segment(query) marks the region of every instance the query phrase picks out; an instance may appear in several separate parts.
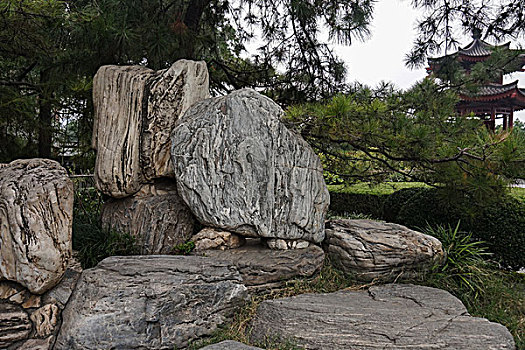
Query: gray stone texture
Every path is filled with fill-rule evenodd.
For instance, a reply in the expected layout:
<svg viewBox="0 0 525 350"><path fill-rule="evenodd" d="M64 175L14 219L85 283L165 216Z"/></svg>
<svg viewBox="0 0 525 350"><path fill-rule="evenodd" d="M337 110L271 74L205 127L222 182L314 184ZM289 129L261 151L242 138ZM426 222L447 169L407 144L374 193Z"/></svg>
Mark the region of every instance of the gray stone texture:
<svg viewBox="0 0 525 350"><path fill-rule="evenodd" d="M432 236L426 235L403 226L395 224L369 220L355 220L339 219L326 222L326 239L323 245L327 254L333 263L345 272L360 280L367 281L378 279L392 281L401 278L413 277L416 273L421 273L443 260L444 254L440 241Z"/></svg>
<svg viewBox="0 0 525 350"><path fill-rule="evenodd" d="M208 258L192 256L136 256L134 257L111 257L104 260L95 268L84 271L70 300L63 313L63 323L55 345L55 349L165 349L184 348L190 341L212 334L247 299L247 291L236 268L225 262L219 262Z"/></svg>
<svg viewBox="0 0 525 350"><path fill-rule="evenodd" d="M329 202L329 194L323 178L320 160L307 143L299 136L288 130L280 120L283 111L276 103L253 90L245 89L231 93L227 96L209 99L196 103L177 122L172 135L172 155L179 192L197 218L203 225L227 230L244 236L291 239L302 239L313 242L321 242L324 237L324 218Z"/></svg>
<svg viewBox="0 0 525 350"><path fill-rule="evenodd" d="M461 302L446 291L428 287L409 285L391 284L373 287L365 291L343 291L327 294L305 294L294 297L264 301L258 308L252 326L252 341L262 341L266 339L290 340L307 349L357 349L361 350L380 349L515 349L512 334L503 326L484 319L470 316Z"/></svg>
<svg viewBox="0 0 525 350"><path fill-rule="evenodd" d="M274 288L280 287L290 279L312 276L321 269L324 259L324 253L322 249L315 245L311 245L307 248L303 249L281 250L272 250L260 244L259 239L248 239L246 245L239 248L226 250L210 250L194 254L200 254L217 260L221 260L229 262L237 267L243 279L243 282L250 290L260 292L266 292Z"/></svg>
<svg viewBox="0 0 525 350"><path fill-rule="evenodd" d="M115 229L120 232L127 232L136 238L136 242L140 249L141 254L168 254L174 252L174 246L185 242L192 236L195 219L189 209L179 196L174 182L167 179L143 186L140 191L129 197L118 199L110 199L103 204L101 212L101 219L103 227Z"/></svg>
<svg viewBox="0 0 525 350"><path fill-rule="evenodd" d="M170 153L170 134L176 120L196 101L209 97L208 74L205 63L185 60L181 60L174 63L170 68L156 72L141 66L102 66L94 77L93 88L93 96L95 115L92 145L97 151L95 170L95 180L97 188L107 195L116 198L126 197L140 190L144 182L156 178L173 176Z"/></svg>
<svg viewBox="0 0 525 350"><path fill-rule="evenodd" d="M7 314L15 315L7 317L5 313L0 312L0 348L12 350L19 349L48 350L52 348L61 320L61 313L71 294L80 275L81 270L80 265L75 259L70 259L67 269L60 283L42 295L35 295L19 284L11 281L0 281L0 310L15 310Z"/></svg>
<svg viewBox="0 0 525 350"><path fill-rule="evenodd" d="M214 344L203 347L202 350L263 350L260 348L251 346L235 341L228 340L218 343Z"/></svg>
<svg viewBox="0 0 525 350"><path fill-rule="evenodd" d="M67 174L66 170L55 161L44 159L13 160L8 166L0 168L0 280L5 279L17 282L26 287L33 293L41 294L56 285L60 280L66 269L72 250L71 244L73 207L73 185Z"/></svg>

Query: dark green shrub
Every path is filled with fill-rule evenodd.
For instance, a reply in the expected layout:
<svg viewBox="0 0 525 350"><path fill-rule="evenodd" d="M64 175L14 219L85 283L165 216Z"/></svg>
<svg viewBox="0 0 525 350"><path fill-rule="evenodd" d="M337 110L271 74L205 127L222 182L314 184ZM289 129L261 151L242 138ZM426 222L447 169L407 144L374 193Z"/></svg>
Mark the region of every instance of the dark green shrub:
<svg viewBox="0 0 525 350"><path fill-rule="evenodd" d="M387 195L364 194L348 193L330 192L330 205L329 210L335 215L362 214L369 215L376 218L381 217L381 209L383 205L383 201L387 198Z"/></svg>
<svg viewBox="0 0 525 350"><path fill-rule="evenodd" d="M418 187L409 188L401 189L393 193L386 198L383 203L382 212L381 218L389 222L395 222L396 219L401 209L407 201L423 189Z"/></svg>
<svg viewBox="0 0 525 350"><path fill-rule="evenodd" d="M401 207L397 216L393 221L400 224L416 229L421 229L428 226L445 225L455 226L458 221L462 221L465 225L465 218L468 217L466 211L456 202L452 203L440 189L430 188L425 188L420 190L406 201ZM467 230L463 225L462 229Z"/></svg>
<svg viewBox="0 0 525 350"><path fill-rule="evenodd" d="M511 197L506 197L504 200L496 202L484 208L470 223L470 229L476 238L486 241L490 251L493 253L495 258L505 267L510 267L514 269L525 267L525 204Z"/></svg>
<svg viewBox="0 0 525 350"><path fill-rule="evenodd" d="M100 223L100 211L102 200L100 193L94 188L90 187L83 188L77 187L75 193L74 211L72 233L73 249L78 251L78 258L83 268L88 268L96 266L100 261L109 256L122 255L135 255L140 253L135 241L134 237L129 234L103 229Z"/></svg>

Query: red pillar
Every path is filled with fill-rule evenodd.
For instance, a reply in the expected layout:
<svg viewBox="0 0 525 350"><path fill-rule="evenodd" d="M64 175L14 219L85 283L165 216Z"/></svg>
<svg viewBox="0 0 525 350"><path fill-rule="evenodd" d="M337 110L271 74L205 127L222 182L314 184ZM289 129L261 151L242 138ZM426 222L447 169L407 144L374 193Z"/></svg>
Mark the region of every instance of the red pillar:
<svg viewBox="0 0 525 350"><path fill-rule="evenodd" d="M507 130L507 120L508 118L506 114L504 114L503 119L503 130Z"/></svg>
<svg viewBox="0 0 525 350"><path fill-rule="evenodd" d="M510 130L511 129L513 128L513 117L514 107L512 107L511 110L509 118L508 126Z"/></svg>
<svg viewBox="0 0 525 350"><path fill-rule="evenodd" d="M495 131L495 109L493 108L491 108L491 114L490 129L493 131Z"/></svg>

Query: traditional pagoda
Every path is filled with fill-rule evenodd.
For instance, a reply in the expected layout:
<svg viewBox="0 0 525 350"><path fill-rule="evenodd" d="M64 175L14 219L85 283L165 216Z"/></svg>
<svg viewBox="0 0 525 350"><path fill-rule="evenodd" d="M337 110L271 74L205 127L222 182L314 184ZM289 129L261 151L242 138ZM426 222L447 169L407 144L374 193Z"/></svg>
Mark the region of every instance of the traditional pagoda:
<svg viewBox="0 0 525 350"><path fill-rule="evenodd" d="M460 93L460 101L456 106L456 111L462 115L470 113L474 113L477 117L481 118L491 130L495 130L495 125L496 119L503 118L503 130L513 128L513 119L514 111L525 109L525 89L519 89L517 80L511 83L503 84L503 73L498 79L480 87L475 93ZM507 49L516 54L520 69L514 71L525 71L521 69L525 64L525 54L520 54L521 51L509 49L510 43L499 46L495 46L481 40L481 31L475 30L473 36L473 41L467 46L452 54L436 58L429 58L428 62L430 67L426 69L429 73L433 72L439 75L441 69L447 61L453 60L461 64L465 71L469 74L474 64L485 61L489 59L494 50L498 48ZM504 72L507 74L513 72Z"/></svg>

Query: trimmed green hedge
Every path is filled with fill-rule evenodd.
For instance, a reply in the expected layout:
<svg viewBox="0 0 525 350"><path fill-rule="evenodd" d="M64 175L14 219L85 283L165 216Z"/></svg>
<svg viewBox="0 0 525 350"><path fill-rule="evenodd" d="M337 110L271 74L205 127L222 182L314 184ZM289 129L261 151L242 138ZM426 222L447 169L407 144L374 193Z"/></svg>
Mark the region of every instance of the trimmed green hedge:
<svg viewBox="0 0 525 350"><path fill-rule="evenodd" d="M356 213L366 214L376 218L381 218L383 202L389 195L364 194L358 193L352 193L330 192L330 205L329 209L332 214L341 215L346 215Z"/></svg>

